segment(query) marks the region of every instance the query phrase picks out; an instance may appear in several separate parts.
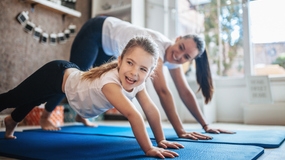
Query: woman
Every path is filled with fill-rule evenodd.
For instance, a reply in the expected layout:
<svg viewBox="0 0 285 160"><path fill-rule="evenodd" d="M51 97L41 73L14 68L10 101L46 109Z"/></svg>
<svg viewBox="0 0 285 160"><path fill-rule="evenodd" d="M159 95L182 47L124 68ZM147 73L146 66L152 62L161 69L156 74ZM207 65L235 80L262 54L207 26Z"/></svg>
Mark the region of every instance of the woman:
<svg viewBox="0 0 285 160"><path fill-rule="evenodd" d="M167 67L179 93L180 97L188 109L206 132L215 133L235 133L224 130L212 128L208 125L199 108L195 97L185 78L181 65L183 63L195 60L196 64L196 74L197 82L205 99L205 103L207 103L212 99L213 91L212 79L207 55L204 42L201 38L195 35L189 35L177 37L174 43L160 33L149 29L138 27L127 22L113 17L106 17L100 16L89 20L84 24L74 40L71 51L70 61L75 63L83 70L87 70L91 67L100 65L112 58L117 58L121 52L120 52L131 37L137 34L142 34L151 36L158 45L160 57L155 76L153 79L153 84L162 105L169 120L177 133L178 137L194 139L208 139L209 137L199 133L193 132L186 132L178 115L171 92L167 85L163 71L163 66ZM89 124L85 121L81 121L87 125Z"/></svg>

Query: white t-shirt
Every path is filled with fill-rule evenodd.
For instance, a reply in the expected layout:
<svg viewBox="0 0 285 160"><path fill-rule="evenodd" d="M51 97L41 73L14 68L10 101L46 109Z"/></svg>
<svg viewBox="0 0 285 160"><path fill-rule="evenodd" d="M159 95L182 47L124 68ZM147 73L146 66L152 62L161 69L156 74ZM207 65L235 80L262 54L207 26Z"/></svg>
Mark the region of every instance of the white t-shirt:
<svg viewBox="0 0 285 160"><path fill-rule="evenodd" d="M113 107L106 98L102 92L102 88L105 84L112 83L116 84L121 85L118 74L118 70L115 68L104 74L99 78L92 81L86 80L81 80L83 71L75 71L71 73L68 77L66 81L65 88L65 93L70 106L81 116L84 118L88 118L95 117L104 112L112 108ZM131 100L135 97L137 93L145 87L145 82L138 87L134 88L132 92L126 92L122 86L123 94Z"/></svg>
<svg viewBox="0 0 285 160"><path fill-rule="evenodd" d="M160 57L164 62L164 57L166 49L170 46L172 42L165 36L159 32L144 28L137 26L134 25L126 21L123 21L117 18L113 17L107 17L105 21L104 21L102 33L102 43L103 49L107 55L118 57L121 54L125 46L126 46L130 39L134 38L136 36L142 36L140 35L148 36L152 37L152 38L158 46ZM165 66L170 69L176 68L180 66L180 64L173 64L166 62L168 63L164 63Z"/></svg>

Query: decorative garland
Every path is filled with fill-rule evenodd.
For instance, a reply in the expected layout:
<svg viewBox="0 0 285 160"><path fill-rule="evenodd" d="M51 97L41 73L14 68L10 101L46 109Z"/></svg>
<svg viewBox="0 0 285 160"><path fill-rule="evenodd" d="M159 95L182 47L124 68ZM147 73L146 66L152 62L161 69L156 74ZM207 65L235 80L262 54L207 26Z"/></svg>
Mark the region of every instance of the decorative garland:
<svg viewBox="0 0 285 160"><path fill-rule="evenodd" d="M23 10L22 12L18 14L17 18L16 18L18 21L23 27L24 31L30 34L32 34L33 38L37 40L41 43L46 44L56 45L57 43L62 44L66 42L70 37L70 36L75 34L75 32L76 26L72 24L69 25L67 29L66 29L62 32L57 33L53 33L49 34L43 31L39 26L39 25L37 26L29 20L28 11L24 12Z"/></svg>

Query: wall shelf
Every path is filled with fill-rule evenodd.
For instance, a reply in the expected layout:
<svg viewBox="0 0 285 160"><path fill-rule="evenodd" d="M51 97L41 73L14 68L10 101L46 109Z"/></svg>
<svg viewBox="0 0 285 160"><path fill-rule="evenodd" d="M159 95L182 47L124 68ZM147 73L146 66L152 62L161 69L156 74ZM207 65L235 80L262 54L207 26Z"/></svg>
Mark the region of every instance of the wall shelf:
<svg viewBox="0 0 285 160"><path fill-rule="evenodd" d="M81 12L79 12L77 11L64 6L56 4L52 2L45 0L26 0L26 2L31 3L33 5L39 5L45 8L49 9L53 11L61 14L70 16L75 17L81 17Z"/></svg>
<svg viewBox="0 0 285 160"><path fill-rule="evenodd" d="M127 5L122 6L115 8L114 8L107 10L98 11L97 15L113 15L123 13L129 11L127 10L131 10L131 4L127 4Z"/></svg>
<svg viewBox="0 0 285 160"><path fill-rule="evenodd" d="M99 0L92 0L91 17L94 17L99 15L103 15L112 16L129 22L138 26L143 27L145 26L145 0ZM110 9L105 9L108 8Z"/></svg>

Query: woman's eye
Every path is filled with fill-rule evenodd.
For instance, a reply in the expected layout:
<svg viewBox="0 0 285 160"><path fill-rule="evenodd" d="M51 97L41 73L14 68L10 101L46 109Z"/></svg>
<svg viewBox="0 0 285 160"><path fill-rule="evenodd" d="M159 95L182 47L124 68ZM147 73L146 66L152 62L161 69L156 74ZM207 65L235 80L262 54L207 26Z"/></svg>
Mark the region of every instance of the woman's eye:
<svg viewBox="0 0 285 160"><path fill-rule="evenodd" d="M179 48L182 52L183 48L180 44Z"/></svg>
<svg viewBox="0 0 285 160"><path fill-rule="evenodd" d="M189 55L185 55L184 57L187 61L188 59L189 61L190 57Z"/></svg>
<svg viewBox="0 0 285 160"><path fill-rule="evenodd" d="M147 69L143 68L141 68L142 71L147 72Z"/></svg>

